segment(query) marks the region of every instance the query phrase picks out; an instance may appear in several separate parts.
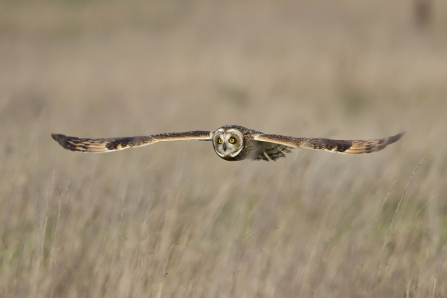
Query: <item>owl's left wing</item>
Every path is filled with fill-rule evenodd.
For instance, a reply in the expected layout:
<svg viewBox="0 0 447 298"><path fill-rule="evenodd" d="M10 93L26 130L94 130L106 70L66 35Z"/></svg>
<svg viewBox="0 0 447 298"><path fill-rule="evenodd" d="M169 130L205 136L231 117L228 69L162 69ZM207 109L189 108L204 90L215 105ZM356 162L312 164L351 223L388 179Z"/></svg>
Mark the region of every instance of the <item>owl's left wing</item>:
<svg viewBox="0 0 447 298"><path fill-rule="evenodd" d="M110 152L135 147L139 147L148 145L159 142L166 141L195 140L204 141L208 141L212 139L212 132L208 131L188 131L190 132L168 133L157 134L146 136L127 137L115 138L81 138L68 136L60 134L51 134L52 138L60 144L64 148L72 151L85 152L93 152L97 153Z"/></svg>
<svg viewBox="0 0 447 298"><path fill-rule="evenodd" d="M336 152L348 154L356 154L369 153L381 150L387 146L399 140L406 132L403 132L396 135L381 139L361 140L337 140L321 138L300 138L269 134L261 134L254 136L254 140L265 142L278 144L291 147L312 149L329 151L330 152Z"/></svg>

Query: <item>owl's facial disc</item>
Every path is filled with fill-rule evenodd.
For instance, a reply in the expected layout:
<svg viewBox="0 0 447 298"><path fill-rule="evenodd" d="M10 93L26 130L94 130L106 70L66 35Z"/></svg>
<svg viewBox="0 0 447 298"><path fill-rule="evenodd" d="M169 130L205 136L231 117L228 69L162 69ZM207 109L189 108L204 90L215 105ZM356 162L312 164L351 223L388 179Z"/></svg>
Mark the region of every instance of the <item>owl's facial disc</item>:
<svg viewBox="0 0 447 298"><path fill-rule="evenodd" d="M220 157L225 158L234 157L238 155L242 151L243 147L243 136L238 130L230 129L228 130L220 129L215 132L213 143L215 148L215 151Z"/></svg>

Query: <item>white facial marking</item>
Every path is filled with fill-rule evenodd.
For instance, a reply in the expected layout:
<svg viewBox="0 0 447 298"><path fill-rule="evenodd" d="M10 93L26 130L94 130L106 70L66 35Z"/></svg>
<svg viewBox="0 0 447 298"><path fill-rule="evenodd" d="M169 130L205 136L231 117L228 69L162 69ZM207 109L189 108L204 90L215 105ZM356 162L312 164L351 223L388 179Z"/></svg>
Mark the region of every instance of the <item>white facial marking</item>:
<svg viewBox="0 0 447 298"><path fill-rule="evenodd" d="M240 131L234 129L230 129L226 131L228 132L226 133L232 133L238 135L242 141L243 143L243 136L240 132ZM236 156L241 152L243 148L243 144L238 144L240 147L240 149L230 154L231 157L235 157ZM232 136L230 134L228 139ZM235 147L233 146L235 145L231 144L233 148Z"/></svg>
<svg viewBox="0 0 447 298"><path fill-rule="evenodd" d="M215 140L215 150L218 155L219 156L223 158L226 157L234 157L238 155L242 150L243 148L243 144L239 144L239 142L233 144L229 142L230 138L237 134L240 138L240 140L243 140L243 136L239 131L234 129L230 129L226 131L221 128L216 131L216 133L218 136ZM223 144L218 144L219 140L222 140ZM240 148L236 151L234 151L238 148L235 146L240 146ZM224 152L223 148L225 144L226 149Z"/></svg>

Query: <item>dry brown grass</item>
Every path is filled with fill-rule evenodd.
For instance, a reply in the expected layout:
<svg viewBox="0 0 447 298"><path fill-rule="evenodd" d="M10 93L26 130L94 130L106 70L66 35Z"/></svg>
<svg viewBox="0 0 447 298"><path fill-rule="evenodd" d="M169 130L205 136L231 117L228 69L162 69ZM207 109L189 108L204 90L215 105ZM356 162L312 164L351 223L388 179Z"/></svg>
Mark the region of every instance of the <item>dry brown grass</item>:
<svg viewBox="0 0 447 298"><path fill-rule="evenodd" d="M1 1L0 20L0 297L447 297L447 119L447 17L444 2L435 0L431 21L423 30L417 27L409 1L247 1L134 1L123 3L119 1ZM383 137L407 129L405 138L380 153L352 156L300 150L277 162L226 162L217 157L208 143L196 142L160 144L136 150L99 155L76 154L62 149L50 138L50 132L89 137L123 136L198 129L214 129L225 124L238 124L270 133L341 138Z"/></svg>

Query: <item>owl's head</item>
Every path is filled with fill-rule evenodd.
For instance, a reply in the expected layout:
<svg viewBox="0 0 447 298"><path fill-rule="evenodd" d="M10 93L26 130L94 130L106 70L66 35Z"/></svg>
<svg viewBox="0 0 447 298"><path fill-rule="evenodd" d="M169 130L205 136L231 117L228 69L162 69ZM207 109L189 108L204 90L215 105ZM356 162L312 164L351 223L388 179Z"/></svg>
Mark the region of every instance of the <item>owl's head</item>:
<svg viewBox="0 0 447 298"><path fill-rule="evenodd" d="M242 151L244 144L244 139L243 135L239 130L232 128L221 128L214 132L213 143L214 149L218 156L225 159L231 159L235 157Z"/></svg>

